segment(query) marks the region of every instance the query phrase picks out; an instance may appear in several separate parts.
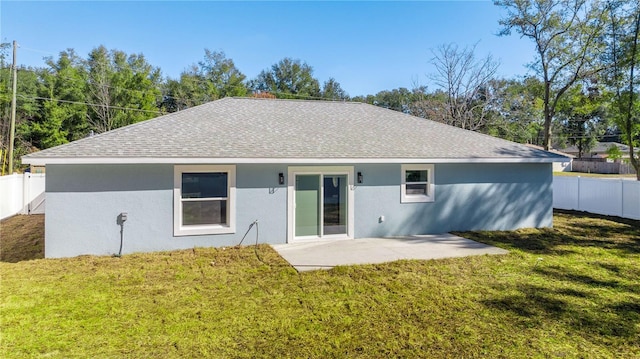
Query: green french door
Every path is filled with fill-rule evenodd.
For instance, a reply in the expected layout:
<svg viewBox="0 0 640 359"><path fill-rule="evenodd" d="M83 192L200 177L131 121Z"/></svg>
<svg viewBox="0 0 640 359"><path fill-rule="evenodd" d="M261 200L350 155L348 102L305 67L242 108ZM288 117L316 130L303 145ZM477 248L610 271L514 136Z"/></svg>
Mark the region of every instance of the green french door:
<svg viewBox="0 0 640 359"><path fill-rule="evenodd" d="M344 174L295 174L295 210L294 229L296 237L321 237L335 235L346 235L348 226L348 176Z"/></svg>
<svg viewBox="0 0 640 359"><path fill-rule="evenodd" d="M320 182L320 175L296 175L295 184L295 237L308 236L320 236L320 225L321 221L319 208L320 206L320 195L321 191Z"/></svg>

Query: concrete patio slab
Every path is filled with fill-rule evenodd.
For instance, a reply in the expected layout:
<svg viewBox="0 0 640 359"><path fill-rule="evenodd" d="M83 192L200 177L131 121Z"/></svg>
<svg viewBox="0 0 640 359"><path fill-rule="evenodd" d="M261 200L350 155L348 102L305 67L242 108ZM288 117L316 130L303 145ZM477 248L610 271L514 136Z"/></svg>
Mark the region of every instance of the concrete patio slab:
<svg viewBox="0 0 640 359"><path fill-rule="evenodd" d="M339 265L375 264L405 259L419 259L423 260L489 254L505 254L509 251L446 233L448 234L422 235L387 238L366 238L346 240L324 240L287 244L271 245L274 249L298 271L307 271L321 269L329 269Z"/></svg>

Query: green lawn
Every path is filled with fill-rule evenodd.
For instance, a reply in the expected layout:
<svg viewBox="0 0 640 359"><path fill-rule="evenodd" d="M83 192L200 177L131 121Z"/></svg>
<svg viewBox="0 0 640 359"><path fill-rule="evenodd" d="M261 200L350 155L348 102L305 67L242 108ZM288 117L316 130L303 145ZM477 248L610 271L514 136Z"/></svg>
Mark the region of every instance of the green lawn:
<svg viewBox="0 0 640 359"><path fill-rule="evenodd" d="M255 357L274 358L360 357L365 358L407 357L444 358L640 358L640 227L637 221L621 221L579 215L555 214L555 229L464 233L466 237L511 250L509 255L423 261L402 261L389 264L345 267L299 274L267 246L218 249L202 249L150 254L125 255L121 258L87 256L69 259L23 261L18 263L0 263L1 358L72 358L76 357L131 358Z"/></svg>

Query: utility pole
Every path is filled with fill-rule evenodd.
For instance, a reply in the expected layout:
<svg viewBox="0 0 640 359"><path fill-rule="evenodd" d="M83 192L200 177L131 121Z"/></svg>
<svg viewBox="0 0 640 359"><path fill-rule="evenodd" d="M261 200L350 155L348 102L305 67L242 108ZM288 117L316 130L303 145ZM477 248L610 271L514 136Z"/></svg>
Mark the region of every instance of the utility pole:
<svg viewBox="0 0 640 359"><path fill-rule="evenodd" d="M15 128L16 106L17 79L17 66L16 61L17 43L14 39L13 44L13 74L12 91L11 116L10 130L9 149L9 166L8 171L9 175L13 174L13 157L15 134Z"/></svg>

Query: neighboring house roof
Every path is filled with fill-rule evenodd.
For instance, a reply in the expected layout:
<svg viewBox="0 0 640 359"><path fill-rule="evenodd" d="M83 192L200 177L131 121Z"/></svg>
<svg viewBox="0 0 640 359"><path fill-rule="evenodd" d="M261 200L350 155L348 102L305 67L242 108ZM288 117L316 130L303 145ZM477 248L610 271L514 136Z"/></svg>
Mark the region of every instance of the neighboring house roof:
<svg viewBox="0 0 640 359"><path fill-rule="evenodd" d="M571 159L575 158L577 156L571 155L573 154L566 153L562 151L554 149L550 149L549 152L553 153L570 158ZM541 146L530 144L525 144L526 146L537 149L541 150L545 149Z"/></svg>
<svg viewBox="0 0 640 359"><path fill-rule="evenodd" d="M593 148L588 151L584 151L583 155L584 154L588 155L593 154L599 154L606 155L607 150L612 146L615 146L619 148L622 153L629 155L629 146L627 145L615 142L596 142L596 144ZM570 146L563 150L566 153L571 154L575 154L577 155L579 151L577 146Z"/></svg>
<svg viewBox="0 0 640 359"><path fill-rule="evenodd" d="M225 98L215 101L24 156L22 162L33 164L79 163L309 163L482 162L548 162L567 160L562 156L523 145L367 104L348 102L258 99L254 98Z"/></svg>

